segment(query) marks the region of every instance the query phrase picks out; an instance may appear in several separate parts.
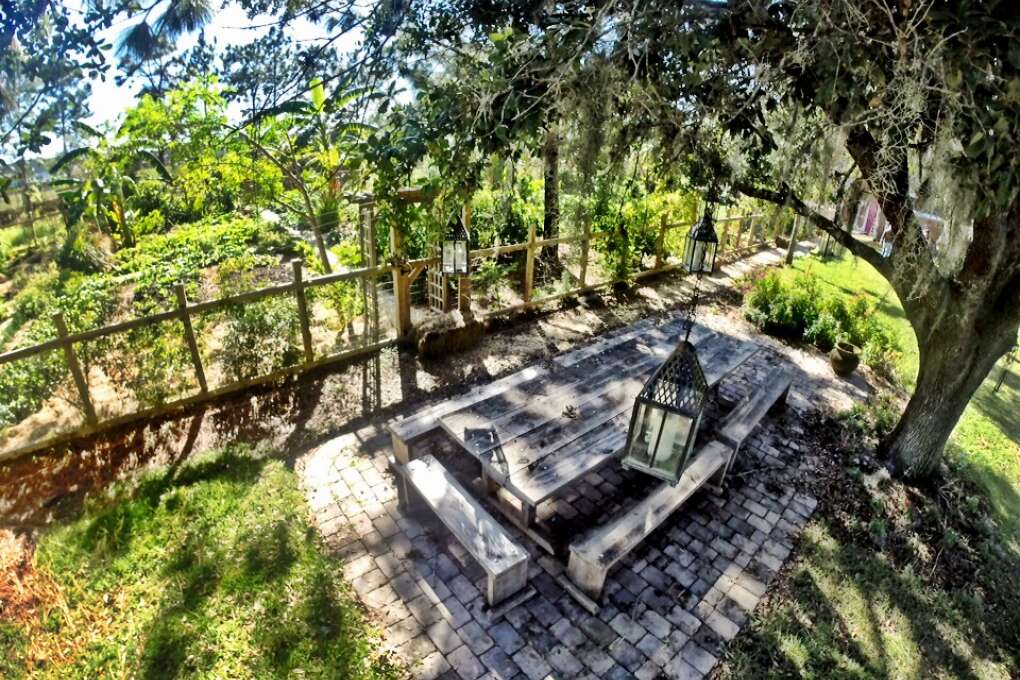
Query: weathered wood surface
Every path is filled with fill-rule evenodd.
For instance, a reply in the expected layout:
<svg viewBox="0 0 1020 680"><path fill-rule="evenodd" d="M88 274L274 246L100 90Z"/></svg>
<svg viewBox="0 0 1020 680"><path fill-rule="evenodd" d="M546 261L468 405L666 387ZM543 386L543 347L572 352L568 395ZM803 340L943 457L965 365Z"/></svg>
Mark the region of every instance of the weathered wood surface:
<svg viewBox="0 0 1020 680"><path fill-rule="evenodd" d="M389 423L387 427L392 436L395 454L399 462L406 462L413 454L413 443L438 427L440 417L462 410L525 382L541 378L550 373L550 368L543 365L534 365L489 383L477 386L463 395L433 405L410 417ZM568 367L616 344L627 341L655 326L653 319L644 319L630 326L622 327L606 333L595 343L569 351L552 360L553 366ZM408 457L402 458L402 452Z"/></svg>
<svg viewBox="0 0 1020 680"><path fill-rule="evenodd" d="M729 459L730 447L713 440L699 449L675 486L664 482L648 496L624 514L597 528L570 545L570 555L567 572L570 579L587 595L595 600L599 599L608 571L621 559L638 545L713 476Z"/></svg>
<svg viewBox="0 0 1020 680"><path fill-rule="evenodd" d="M711 361L699 358L702 364L703 371L706 382L710 388L714 388L728 375L734 371L753 356L761 348L756 344L744 341L731 342L730 350L713 356Z"/></svg>
<svg viewBox="0 0 1020 680"><path fill-rule="evenodd" d="M578 406L603 394L620 375L639 374L655 362L662 349L674 345L680 327L670 325L650 330L640 339L633 338L610 347L601 354L586 357L575 364L517 385L490 398L441 417L442 426L475 456L480 456L512 438L525 434L562 413L566 405ZM699 338L708 332L701 330Z"/></svg>
<svg viewBox="0 0 1020 680"><path fill-rule="evenodd" d="M463 546L478 562L488 574L488 601L492 606L525 586L527 574L528 555L524 548L515 543L504 529L457 481L432 455L426 454L407 463L402 472L407 482L412 485L419 495L436 513L439 518Z"/></svg>
<svg viewBox="0 0 1020 680"><path fill-rule="evenodd" d="M630 411L620 413L554 453L544 458L535 465L513 473L506 482L506 486L514 495L536 506L558 493L581 477L620 457L625 445L630 416Z"/></svg>
<svg viewBox="0 0 1020 680"><path fill-rule="evenodd" d="M636 348L633 361L627 370L627 377L613 377L597 389L584 382L580 383L581 390L589 389L588 396L580 399L569 414L563 411L565 402L557 402L557 411L534 415L534 426L521 435L501 439L498 427L491 431L496 445L487 445L480 458L488 476L496 480L527 504L535 506L578 479L622 453L634 399L650 373L668 354L672 347L671 343L654 348ZM758 347L733 338L721 338L705 328L691 335L701 349L701 362L712 387L751 356Z"/></svg>
<svg viewBox="0 0 1020 680"><path fill-rule="evenodd" d="M512 427L505 430L497 427L487 430L491 441L483 441L482 451L478 456L493 478L504 482L509 475L531 466L622 412L630 412L635 397L652 371L668 356L675 343L674 339L650 346L642 343L636 345L631 361L624 370L579 383L572 401L558 400L545 409L529 409L511 421ZM703 331L698 339L716 336L709 331ZM477 451L478 441L473 444Z"/></svg>
<svg viewBox="0 0 1020 680"><path fill-rule="evenodd" d="M769 410L778 403L784 401L792 381L792 377L787 369L778 366L770 372L761 387L743 399L723 421L718 436L720 440L737 449L761 421Z"/></svg>

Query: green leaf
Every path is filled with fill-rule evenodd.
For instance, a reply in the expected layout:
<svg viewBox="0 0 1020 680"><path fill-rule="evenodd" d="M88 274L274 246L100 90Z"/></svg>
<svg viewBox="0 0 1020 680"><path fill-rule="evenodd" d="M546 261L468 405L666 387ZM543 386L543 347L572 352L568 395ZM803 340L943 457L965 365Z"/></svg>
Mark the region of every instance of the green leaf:
<svg viewBox="0 0 1020 680"><path fill-rule="evenodd" d="M325 102L325 93L323 83L321 78L315 77L310 82L310 97L315 110L320 113L323 110Z"/></svg>
<svg viewBox="0 0 1020 680"><path fill-rule="evenodd" d="M160 159L152 152L148 150L139 150L138 155L146 160L150 163L165 182L169 183L173 181L173 178L169 171Z"/></svg>
<svg viewBox="0 0 1020 680"><path fill-rule="evenodd" d="M68 152L58 159L54 165L50 169L50 174L55 174L64 166L78 158L94 152L91 148L85 147L79 147Z"/></svg>
<svg viewBox="0 0 1020 680"><path fill-rule="evenodd" d="M74 121L73 126L87 135L99 139L103 139L104 135L97 129L81 121Z"/></svg>

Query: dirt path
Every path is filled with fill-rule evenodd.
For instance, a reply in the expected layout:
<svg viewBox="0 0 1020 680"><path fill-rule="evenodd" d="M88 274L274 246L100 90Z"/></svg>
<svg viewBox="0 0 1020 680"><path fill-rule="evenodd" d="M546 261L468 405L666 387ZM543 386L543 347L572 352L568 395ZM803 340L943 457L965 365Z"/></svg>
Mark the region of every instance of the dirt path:
<svg viewBox="0 0 1020 680"><path fill-rule="evenodd" d="M193 453L239 441L253 443L266 454L292 459L303 451L330 438L371 425L380 426L396 416L412 413L427 400L439 399L573 347L609 329L675 308L686 300L687 283L678 275L666 275L643 284L626 297L602 296L582 301L575 306L517 321L491 330L474 350L439 360L423 361L407 351L383 350L379 355L189 409L180 414L111 430L70 444L0 464L0 527L38 526L75 512L86 494L155 466L177 463ZM698 316L725 316L738 325L740 297L732 283L753 269L781 263L782 250L765 250L726 267L706 286L710 291Z"/></svg>

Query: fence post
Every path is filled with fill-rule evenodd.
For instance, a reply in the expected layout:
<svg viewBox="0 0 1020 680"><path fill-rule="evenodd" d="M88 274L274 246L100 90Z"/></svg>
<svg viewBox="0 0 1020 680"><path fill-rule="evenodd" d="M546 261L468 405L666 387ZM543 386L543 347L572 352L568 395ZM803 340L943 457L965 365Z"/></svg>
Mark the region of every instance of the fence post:
<svg viewBox="0 0 1020 680"><path fill-rule="evenodd" d="M654 268L659 270L663 265L664 243L664 239L667 227L666 213L661 214L659 229L657 234L655 260Z"/></svg>
<svg viewBox="0 0 1020 680"><path fill-rule="evenodd" d="M531 301L533 286L534 272L536 232L533 220L529 225L528 243L526 253L526 263L523 296L524 303L527 303Z"/></svg>
<svg viewBox="0 0 1020 680"><path fill-rule="evenodd" d="M465 318L471 317L471 283L470 274L458 276L458 309ZM472 218L472 208L469 200L463 205L462 216L462 222L469 235L469 243L467 251L467 257L470 260L470 238ZM470 272L470 262L469 263L468 271Z"/></svg>
<svg viewBox="0 0 1020 680"><path fill-rule="evenodd" d="M589 254L591 230L591 218L586 210L583 217L583 230L581 259L580 270L580 288L586 287L587 273L589 261Z"/></svg>
<svg viewBox="0 0 1020 680"><path fill-rule="evenodd" d="M724 218L723 223L723 230L720 239L720 246L719 250L724 253L730 249L729 236L732 222L727 219L729 218Z"/></svg>
<svg viewBox="0 0 1020 680"><path fill-rule="evenodd" d="M394 224L390 226L389 236L391 259L395 264L392 274L394 292L396 333L398 339L407 338L411 333L410 281L403 269L404 252L402 235Z"/></svg>
<svg viewBox="0 0 1020 680"><path fill-rule="evenodd" d="M86 423L90 425L97 425L98 419L90 397L87 384L73 348L73 343L67 339L69 334L62 312L56 312L52 317L58 336L63 342L61 343L65 358L76 385L85 415Z"/></svg>
<svg viewBox="0 0 1020 680"><path fill-rule="evenodd" d="M175 287L175 292L186 341L193 364L196 377L202 394L208 392L208 386L189 312L185 286L179 282Z"/></svg>
<svg viewBox="0 0 1020 680"><path fill-rule="evenodd" d="M307 302L303 283L302 270L302 262L299 258L291 261L293 273L293 286L296 299L302 336L304 355L306 363L311 363L314 357L307 306Z"/></svg>

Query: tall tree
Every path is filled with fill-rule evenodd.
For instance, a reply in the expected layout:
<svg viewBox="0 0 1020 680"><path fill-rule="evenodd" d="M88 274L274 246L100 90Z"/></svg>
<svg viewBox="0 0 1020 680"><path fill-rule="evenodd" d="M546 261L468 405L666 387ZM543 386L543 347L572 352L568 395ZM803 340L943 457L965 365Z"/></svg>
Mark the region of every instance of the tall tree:
<svg viewBox="0 0 1020 680"><path fill-rule="evenodd" d="M923 478L937 467L947 440L972 394L1016 336L1020 318L1020 155L1020 23L1011 2L974 0L858 3L850 0L744 0L641 4L593 0L557 3L438 3L407 14L403 31L414 39L403 42L427 53L442 45L464 59L490 62L485 79L465 108L474 112L474 133L496 141L531 133L540 110L583 79L577 76L604 58L632 85L632 96L613 98L617 121L630 129L629 137L658 143L661 153L705 190L717 186L788 206L887 277L901 299L920 346L920 370L913 395L896 428L882 445L899 475ZM801 111L798 133L820 141L838 140L848 160L832 165L844 174L848 165L878 200L893 229L893 253L888 260L808 204L808 184L785 177L776 151L782 128L776 119ZM928 242L913 212L916 205L940 202L953 210L950 234L939 246ZM386 23L377 30L382 37L394 30ZM819 181L838 186L835 175Z"/></svg>

